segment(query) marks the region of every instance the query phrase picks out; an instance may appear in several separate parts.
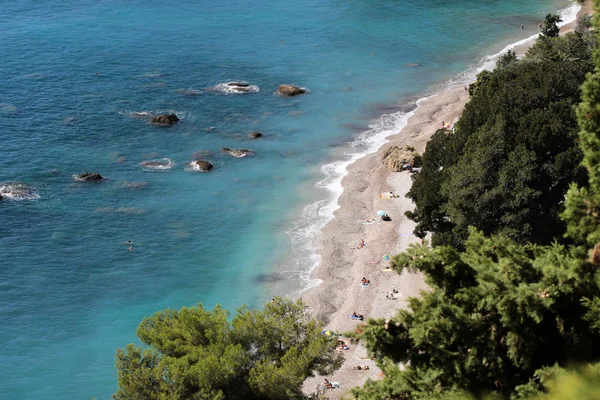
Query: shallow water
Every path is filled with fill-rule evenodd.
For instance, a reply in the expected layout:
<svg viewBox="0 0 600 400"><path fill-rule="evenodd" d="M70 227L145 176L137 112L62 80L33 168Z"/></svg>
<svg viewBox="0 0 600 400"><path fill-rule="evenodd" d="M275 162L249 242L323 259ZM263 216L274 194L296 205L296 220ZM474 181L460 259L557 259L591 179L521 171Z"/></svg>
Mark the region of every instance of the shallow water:
<svg viewBox="0 0 600 400"><path fill-rule="evenodd" d="M141 319L162 308L188 306L201 302L210 307L219 303L232 310L243 304L259 306L275 291L297 290L314 261L310 256L310 239L328 216L327 200L333 192L313 186L325 177L320 167L336 158L348 142L361 135L380 115L400 110L509 43L536 32L540 14L564 7L567 2L527 1L414 1L234 1L219 3L204 1L66 1L59 6L51 1L6 2L0 15L0 41L3 45L0 100L0 187L14 187L16 181L29 187L28 196L6 196L0 205L0 362L11 369L0 378L0 397L13 399L108 398L115 390L114 351L135 339L135 328ZM173 127L153 127L141 113L175 112L182 120ZM260 90L245 94L228 94L210 89L229 81L246 81ZM294 83L309 89L309 94L283 99L273 93L280 83ZM197 151L216 167L209 173L190 172L186 165ZM74 182L72 174L97 170L108 179L101 183ZM254 157L238 159L219 153L221 147L253 149ZM169 170L147 170L139 162L168 158L175 164ZM376 129L397 129L402 117L392 116ZM336 172L320 184L335 190ZM252 130L266 133L264 137L253 141L246 137ZM378 145L368 142L354 147L357 153ZM293 265L284 273L274 273L281 264Z"/></svg>

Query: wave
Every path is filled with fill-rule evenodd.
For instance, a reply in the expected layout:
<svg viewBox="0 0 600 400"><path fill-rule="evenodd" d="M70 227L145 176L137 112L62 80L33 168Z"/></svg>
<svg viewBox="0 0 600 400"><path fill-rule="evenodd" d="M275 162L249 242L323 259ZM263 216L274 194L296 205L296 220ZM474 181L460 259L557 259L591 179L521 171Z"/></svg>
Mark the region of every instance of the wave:
<svg viewBox="0 0 600 400"><path fill-rule="evenodd" d="M289 294L293 297L299 296L303 292L320 284L321 280L311 278L311 274L321 261L321 256L317 253L313 240L318 237L322 230L334 217L334 213L339 207L338 200L343 191L342 180L347 174L347 168L353 163L371 153L375 152L385 144L389 142L388 137L399 133L405 128L410 118L425 100L451 88L473 82L477 74L486 69L493 69L498 58L509 50L533 41L539 36L537 34L505 46L500 52L482 58L480 62L472 66L455 78L444 83L434 94L423 97L412 104L408 109L381 116L378 121L348 144L348 151L344 153L340 159L323 165L321 169L325 177L315 184L315 188L327 190L328 194L326 199L319 200L306 206L292 228L286 232L291 239L292 253L292 270L285 271L286 276L300 283L300 288ZM581 9L581 4L574 4L558 12L563 21L559 26L563 26L576 20L577 14ZM290 258L286 258L287 262L289 267Z"/></svg>
<svg viewBox="0 0 600 400"><path fill-rule="evenodd" d="M208 89L211 90L216 91L227 94L236 94L255 93L260 91L260 88L256 85L251 85L245 81L229 81L231 82L220 83Z"/></svg>
<svg viewBox="0 0 600 400"><path fill-rule="evenodd" d="M175 165L170 158L162 158L160 159L147 160L140 162L140 166L145 170L151 171L160 170L168 170L172 169Z"/></svg>
<svg viewBox="0 0 600 400"><path fill-rule="evenodd" d="M4 201L6 199L14 201L32 200L36 200L40 198L39 194L32 188L23 183L15 182L9 182L7 183L0 183L0 195Z"/></svg>

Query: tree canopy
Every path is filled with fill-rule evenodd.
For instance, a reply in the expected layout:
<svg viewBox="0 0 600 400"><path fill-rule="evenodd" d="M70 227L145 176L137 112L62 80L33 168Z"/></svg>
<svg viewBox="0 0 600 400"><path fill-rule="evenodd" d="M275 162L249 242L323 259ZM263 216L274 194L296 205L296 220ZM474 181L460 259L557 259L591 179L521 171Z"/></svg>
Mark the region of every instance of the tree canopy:
<svg viewBox="0 0 600 400"><path fill-rule="evenodd" d="M130 343L125 349L117 350L116 360L119 388L113 399L118 400L225 399L296 399L304 397L300 389L304 380L315 373L328 374L338 367L342 360L334 354L336 339L321 334L321 324L308 316L301 301L295 303L281 298L276 298L265 306L264 311L250 310L245 307L240 308L230 323L227 311L218 306L212 311L204 309L200 303L197 307L161 311L143 320L139 326L137 333L142 342L150 348L143 349Z"/></svg>
<svg viewBox="0 0 600 400"><path fill-rule="evenodd" d="M370 352L375 356L386 376L381 381L368 381L363 388L352 391L356 399L464 399L469 398L549 400L567 398L598 399L599 385L600 333L600 51L595 50L596 67L582 86L581 101L577 108L579 160L586 172L584 184L570 181L562 209L556 208L556 217L543 226L558 238L567 237L565 242L556 241L544 245L528 243L501 218L496 228L476 226L484 220L479 215L464 223L469 227L462 246L440 245L436 247L416 246L393 258L393 267L399 272L406 270L423 272L431 289L409 300L409 308L388 319L370 320L362 335ZM437 132L429 145L446 151L439 154L425 152L423 164L430 163L429 174L445 194L443 202L455 204L432 208L430 223L457 224L459 212L447 210L452 207L459 211L464 206L460 199L483 204L489 198L484 191L464 195L469 187L488 184L475 172L477 179L461 181L458 172L437 175L434 171L453 171L454 165L469 166L462 160L481 161L476 169L493 168L492 179L516 182L506 187L513 197L509 201L521 201L524 208L533 200L539 203L546 192L536 194L523 189L531 186L526 178L534 171L540 176L548 171L539 169L546 161L548 169L552 163L534 151L542 138L552 141L560 137L551 135L553 124L546 130L535 123L546 110L538 108L533 114L520 112L509 103L490 104L489 116L474 112L473 100L490 90L492 83L502 98L502 83L497 76L508 78L507 71L528 75L528 68L520 69L524 62L520 61L510 67L480 76L470 103L455 133ZM506 134L510 118L517 118L523 123L515 132L522 137L519 154L510 155L507 160L521 167L512 172L518 177L502 177L502 163L489 162L506 147L494 146L488 150L472 147L484 137L494 140L489 134L498 124ZM555 77L545 90L555 91L554 101L546 104L546 109L561 108L561 93L571 90L568 83ZM488 127L474 139L461 130L468 126L483 126L478 119ZM583 373L575 373L567 369L572 363L591 366ZM523 99L541 98L522 93L516 99L517 104L524 105ZM454 164L446 164L453 151L462 153ZM448 187L463 193L453 199ZM575 64L582 62L570 58L558 63ZM434 212L453 216L441 219ZM542 40L560 40L564 38L543 38ZM517 114L508 116L506 108ZM554 43L545 48L558 48ZM463 140L449 138L462 136Z"/></svg>
<svg viewBox="0 0 600 400"><path fill-rule="evenodd" d="M587 73L593 70L592 50L596 41L590 36L570 33L561 37L541 37L522 60L516 60L513 52L503 56L497 70L482 72L468 90L471 97L453 131L439 130L431 138L424 153L421 173L417 174L408 195L416 204L415 210L406 214L417 223L415 234L420 237L431 231L433 245L450 245L461 247L468 234L468 227L472 225L487 235L502 233L521 243L534 242L544 245L561 236L564 228L559 216L566 191L573 181L582 186L585 182L585 170L579 165L583 156L576 142L578 129L574 109L580 98L580 87Z"/></svg>

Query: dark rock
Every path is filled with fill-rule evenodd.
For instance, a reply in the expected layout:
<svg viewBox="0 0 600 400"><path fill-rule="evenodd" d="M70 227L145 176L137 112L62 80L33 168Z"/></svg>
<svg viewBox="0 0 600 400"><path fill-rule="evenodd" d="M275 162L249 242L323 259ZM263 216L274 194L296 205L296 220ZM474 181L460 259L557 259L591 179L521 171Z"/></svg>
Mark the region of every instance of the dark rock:
<svg viewBox="0 0 600 400"><path fill-rule="evenodd" d="M382 156L382 162L391 172L399 172L405 170L404 165L408 164L412 167L419 167L421 156L412 148L408 146L402 147L393 145L385 150Z"/></svg>
<svg viewBox="0 0 600 400"><path fill-rule="evenodd" d="M255 153L251 150L247 149L236 149L222 148L221 151L234 157L239 158L250 156L254 154Z"/></svg>
<svg viewBox="0 0 600 400"><path fill-rule="evenodd" d="M259 138L263 136L263 133L259 132L255 132L257 131L250 133L249 136L250 138L255 139Z"/></svg>
<svg viewBox="0 0 600 400"><path fill-rule="evenodd" d="M306 91L303 89L294 85L288 84L281 84L277 90L277 93L283 96L293 96L305 93Z"/></svg>
<svg viewBox="0 0 600 400"><path fill-rule="evenodd" d="M151 123L159 125L172 125L178 122L179 118L174 114L163 114L155 116L151 119Z"/></svg>
<svg viewBox="0 0 600 400"><path fill-rule="evenodd" d="M89 173L90 172L86 172L81 174L76 175L75 179L79 181L92 182L96 182L100 181L104 179L99 173L95 172Z"/></svg>
<svg viewBox="0 0 600 400"><path fill-rule="evenodd" d="M214 166L210 162L203 160L199 159L191 162L190 165L193 170L201 171L202 172L207 172L211 170Z"/></svg>
<svg viewBox="0 0 600 400"><path fill-rule="evenodd" d="M227 83L228 86L237 87L247 87L251 86L247 83L243 82L231 82Z"/></svg>

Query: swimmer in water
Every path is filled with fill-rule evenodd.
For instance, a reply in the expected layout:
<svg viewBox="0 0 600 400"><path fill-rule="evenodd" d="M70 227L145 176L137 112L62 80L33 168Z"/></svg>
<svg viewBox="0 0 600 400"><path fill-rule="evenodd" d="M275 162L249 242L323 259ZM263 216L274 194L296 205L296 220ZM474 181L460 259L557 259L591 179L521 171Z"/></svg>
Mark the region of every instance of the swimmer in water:
<svg viewBox="0 0 600 400"><path fill-rule="evenodd" d="M128 250L133 251L134 249L133 245L132 247L131 245L128 249Z"/></svg>
<svg viewBox="0 0 600 400"><path fill-rule="evenodd" d="M128 240L129 241L123 242L126 244L132 244L132 241Z"/></svg>

